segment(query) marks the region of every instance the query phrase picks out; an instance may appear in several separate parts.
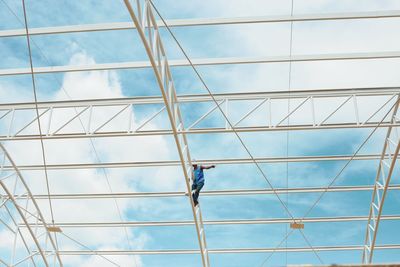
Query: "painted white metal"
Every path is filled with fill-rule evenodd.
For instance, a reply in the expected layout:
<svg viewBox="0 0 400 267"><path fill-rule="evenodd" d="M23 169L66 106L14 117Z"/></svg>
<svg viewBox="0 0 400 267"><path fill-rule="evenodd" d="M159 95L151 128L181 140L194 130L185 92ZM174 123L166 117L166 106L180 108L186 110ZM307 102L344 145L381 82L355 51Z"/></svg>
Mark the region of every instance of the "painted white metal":
<svg viewBox="0 0 400 267"><path fill-rule="evenodd" d="M81 132L75 133L63 133L50 135L20 134L16 136L0 135L0 141L36 140L43 139L69 139L92 138L115 137L144 136L167 135L173 135L172 130L139 130L135 131L133 130L129 132L127 131L123 132L119 131L106 132L108 131L93 133L94 132L88 133ZM326 130L333 129L369 128L376 128L374 127L385 128L397 125L389 123L383 123L379 124L374 122L363 124L363 125L336 123L312 126L313 125L298 125L294 124L289 126L284 126L284 125L272 128L268 126L246 127L239 126L234 128L236 132L258 132L281 131L311 130L324 129ZM224 133L230 133L234 131L229 128L212 127L210 128L199 128L182 130L181 132L185 134L201 134Z"/></svg>
<svg viewBox="0 0 400 267"><path fill-rule="evenodd" d="M382 59L392 59L400 57L400 51L389 51L387 52L376 52L354 53L328 54L303 55L283 56L270 56L248 57L216 58L204 58L192 59L193 65L198 66L229 65L234 64L246 64L269 63L302 62L326 61L341 60L359 60ZM59 66L33 67L33 74L57 73L61 73L85 71L116 70L123 69L134 69L151 68L152 66L151 61L135 61L131 62L103 63L96 64L72 66L73 65ZM0 76L17 75L30 74L31 70L28 68L17 68L15 69L0 69ZM185 59L169 60L169 67L173 67L190 66L189 62Z"/></svg>
<svg viewBox="0 0 400 267"><path fill-rule="evenodd" d="M84 169L101 168L124 168L147 167L176 166L181 166L180 160L164 160L158 161L112 162L91 163L51 164L46 164L48 170ZM327 155L325 156L309 156L275 157L265 157L255 158L256 162L261 163L273 163L296 162L309 162L332 161L349 161L354 155ZM235 158L229 159L223 158L225 159L207 159L197 160L196 163L207 164L216 164L220 165L227 164L251 164L255 162L247 158ZM379 160L381 156L380 154L361 154L354 156L353 160ZM41 170L45 167L39 164L37 165L20 165L17 167L21 170ZM12 166L7 165L3 166L5 170L12 170Z"/></svg>
<svg viewBox="0 0 400 267"><path fill-rule="evenodd" d="M218 249L209 249L207 253L214 254L237 253L259 253L282 252L312 252L313 250L318 251L349 251L354 250L358 251L363 249L363 245L349 245L345 246L317 246L312 248L308 247L299 247L277 248L240 248ZM127 250L101 250L94 251L66 250L60 251L60 255L155 255L178 254L197 254L201 252L199 250L191 249L165 249L163 250L133 250L135 251ZM376 246L376 249L383 250L391 249L395 250L400 249L400 244L392 244L390 245L380 245Z"/></svg>
<svg viewBox="0 0 400 267"><path fill-rule="evenodd" d="M11 231L14 236L14 244L13 248L9 248L13 256L9 259L4 258L9 249L4 247L0 257L2 262L10 266L25 263L29 265L28 262L36 266L62 266L62 262L55 243L44 218L36 201L20 172L8 153L4 146L0 142L0 185L1 197L0 214L7 215L5 219L0 220L0 230L5 233ZM8 170L4 168L5 165L12 166ZM27 231L21 231L22 224ZM24 249L18 248L22 246Z"/></svg>
<svg viewBox="0 0 400 267"><path fill-rule="evenodd" d="M182 166L189 186L190 155L184 134L232 132L225 124L216 128L204 128L184 129L178 103L212 102L208 95L183 96L176 97L168 66L187 66L188 62L181 60L167 61L157 28L165 26L154 18L150 5L146 5L143 11L138 10L140 21L136 25L131 23L112 23L89 25L77 25L30 29L29 35L53 34L110 30L124 30L138 28L144 36L144 43L150 55L150 62L134 62L98 64L89 66L63 66L36 68L34 73L46 73L93 70L135 68L154 68L158 80L162 82L161 90L167 93L161 97L148 97L138 98L71 101L38 103L43 113L39 117L46 115L47 125L46 135L22 134L37 118L20 128L14 129L14 120L19 110L35 108L35 103L15 103L0 105L0 120L10 117L8 130L4 135L0 135L0 140L33 140L37 139L105 137L145 135L174 135L180 155L180 161L144 162L115 162L96 164L52 164L49 169L109 168L155 166ZM225 109L231 111L232 101L253 100L261 100L235 123L235 132L290 130L303 130L345 128L366 128L377 127L378 123L371 118L380 110L372 111L369 119L364 120L360 119L359 104L359 95L365 93L369 96L393 95L399 92L399 88L393 88L386 91L382 88L372 88L367 92L330 90L326 92L314 91L303 92L254 93L214 95L217 100L225 103ZM18 203L31 201L37 209L35 198L48 198L48 195L31 195L18 170L14 173L15 165L2 161L0 181L4 194L0 194L0 209L5 209L13 221L10 225L6 222L0 221L4 227L23 239L28 256L22 259L13 259L14 265L34 260L39 254L45 261L50 257L54 257L62 265L44 221L40 219L40 210L32 211ZM395 138L387 137L382 155L359 155L354 160L366 160L381 159L375 187L362 186L333 187L326 190L332 192L374 190L367 229L368 244L364 246L323 247L309 248L279 248L278 252L323 251L348 250L363 250L366 262L371 262L374 249L400 249L400 245L374 245L380 219L397 220L397 216L380 216L387 189L399 190L400 186L389 185L391 175L399 150L399 135ZM205 25L217 25L247 23L260 23L349 19L394 18L400 17L400 11L383 11L353 13L300 15L271 17L232 18L169 20L168 24L173 27ZM158 130L139 130L161 113L154 114L136 129L132 129L132 113L123 128L110 132L103 129L126 109L136 104L165 104L174 129ZM399 51L392 52L325 55L313 55L286 57L204 59L193 60L196 65L238 64L335 60L379 59L400 57ZM304 100L298 108L308 105L311 111L307 124L280 125L286 117L274 118L271 111L266 117L266 125L239 126L239 124L265 103L270 111L274 100L293 99ZM52 198L67 199L123 197L167 197L184 196L185 192L158 192L152 193L72 194L51 195ZM321 97L345 97L347 101L335 109L322 120L316 118L317 110L314 101ZM133 254L183 254L202 253L204 266L209 266L208 260L204 263L204 249L199 250L119 251L104 251L99 253L114 255ZM256 160L262 162L293 162L335 160L348 160L351 156L322 156L318 157L264 158ZM31 237L39 241L39 246L32 248L26 241L28 237L21 234L20 227L29 227L33 225L42 228L42 236L51 241L52 248L42 248L37 228ZM70 118L60 127L53 129L53 111L64 107L74 109L82 106L81 113ZM355 118L352 122L327 123L331 117L349 102L353 102ZM86 122L87 130L80 133L62 132L65 126L88 110L91 114ZM123 109L107 118L99 125L93 125L91 118L96 111L95 107L107 108L112 106ZM277 217L276 219L213 221L205 221L206 224L290 223ZM204 191L202 195L257 194L273 194L273 190L224 190L211 192ZM234 249L211 249L208 253L236 253L275 252L275 248L262 248ZM347 217L305 218L311 222L366 220L366 217L358 216ZM276 189L277 194L321 192L326 188L291 188L289 189ZM245 159L202 160L203 163L234 164L246 164L252 162ZM388 135L397 132L398 122L395 117L390 121L384 122L379 126L388 128ZM148 222L148 226L166 224L164 225L198 224L195 210L193 210L195 221L187 222ZM23 69L0 69L0 75L30 74L30 70ZM25 28L15 30L0 31L0 37L25 35ZM95 255L98 251L62 251L62 255ZM9 181L21 182L27 189L20 191L10 189ZM42 165L20 167L25 170L44 169ZM81 223L81 227L99 227L100 223L86 225ZM200 234L199 241L201 247L206 240ZM196 122L201 122L208 114L204 114ZM146 224L139 222L130 226L140 226ZM23 223L17 221L18 213ZM121 223L114 223L114 227L119 227ZM74 227L65 223L63 227ZM201 230L203 227L200 213ZM0 258L0 263L6 263ZM296 110L289 115L296 114Z"/></svg>
<svg viewBox="0 0 400 267"><path fill-rule="evenodd" d="M139 0L135 1L138 10L135 11L128 0L124 0L126 6L143 43L156 77L157 82L161 92L173 133L179 156L190 204L192 211L199 244L200 251L203 267L210 267L207 246L206 237L202 219L200 205L194 206L191 190L192 182L191 176L192 168L189 146L187 142L185 133L182 132L184 126L176 93L175 88L170 69L170 65L166 55L152 7L148 0L143 1Z"/></svg>
<svg viewBox="0 0 400 267"><path fill-rule="evenodd" d="M306 90L282 91L262 91L227 93L219 93L213 94L216 100L221 101L226 99L231 100L255 100L267 98L279 99L283 99L281 100L309 97L345 97L354 94L358 96L388 96L398 94L400 91L400 87L369 87L365 88L318 88ZM162 96L134 96L136 97L116 98L82 99L78 100L53 101L37 102L38 108L42 109L54 107L55 108L68 108L94 106L108 106L134 104L164 104ZM191 95L177 95L178 101L179 103L202 102L209 102L213 99L207 94L195 94ZM16 103L0 103L0 110L2 111L14 108L18 110L29 109L35 108L35 102L18 102ZM2 114L0 117L1 120L6 114Z"/></svg>
<svg viewBox="0 0 400 267"><path fill-rule="evenodd" d="M364 89L316 90L300 91L289 96L286 92L266 93L242 93L217 95L220 105L225 102L225 109L235 110L237 117L234 129L227 127L225 117L217 126L203 128L196 126L218 108L210 98L203 95L183 96L177 98L177 102L201 110L201 105L210 105L210 110L206 111L197 118L188 118L190 126L186 128L178 129L179 133L189 134L222 133L237 131L244 132L325 129L387 127L394 126L389 119L379 124L377 113L388 107L390 103L394 102L398 88L383 88L378 90ZM39 103L41 112L40 117L47 115L47 119L42 118L41 122L48 131L41 136L35 132L27 132L29 126L37 120L37 116L19 128L14 129L12 119L8 132L6 129L0 130L0 140L20 140L80 138L128 136L157 135L172 135L174 130L145 127L163 113L167 112L164 106L153 114L147 114L148 118L138 126L132 127L132 109L146 105L157 105L162 101L161 97L142 97L137 98L50 102ZM270 116L262 116L263 119L253 120L246 119L251 115L256 115L266 111L261 109L261 105L266 102L270 105L278 106L282 100L292 99L301 103L287 115L281 111L268 112ZM35 103L12 103L0 105L0 112L4 112L0 119L5 120L22 113L26 116L26 111L35 110ZM83 124L92 126L95 130L78 131L67 128L86 112L89 116L79 118ZM369 108L368 113L360 120L361 107L370 107L370 103L378 96L387 100L378 106ZM104 119L95 125L89 119L98 112ZM296 116L302 116L302 121L292 119L290 124L282 124L290 114L292 118ZM331 119L340 112L350 114L339 121ZM126 122L107 128L103 127L118 119ZM323 119L317 116L326 111L328 105L332 106L330 112ZM63 113L63 120L52 120L52 116L58 116ZM352 98L357 105L346 105ZM244 108L237 110L237 106L245 107L249 106L248 111ZM110 112L110 108L115 109L115 115ZM335 103L341 99L345 99L339 104Z"/></svg>
<svg viewBox="0 0 400 267"><path fill-rule="evenodd" d="M350 13L313 14L294 15L292 16L287 15L279 16L238 17L224 18L207 18L185 19L176 19L166 20L167 24L171 27L198 26L213 25L245 24L254 23L269 23L310 21L333 20L358 19L396 18L400 16L400 11L395 10L393 11L356 12ZM73 25L50 27L33 28L29 29L29 34L32 35L59 34L100 31L119 30L124 30L135 29L136 27L132 22L119 22L117 23L85 24L81 25ZM4 30L0 31L0 37L25 36L25 29L14 29L12 30ZM165 27L161 21L157 21L157 27Z"/></svg>
<svg viewBox="0 0 400 267"><path fill-rule="evenodd" d="M194 221L186 220L182 220L178 221L142 221L110 222L59 222L55 225L63 228L87 228L118 227L147 227L152 226L156 227L163 226L185 226L194 225ZM273 218L269 219L247 219L225 220L205 220L202 222L206 225L243 225L266 224L285 224L292 223L293 219L283 218ZM314 217L305 218L301 223L318 223L341 222L367 221L369 216L337 216L335 217ZM400 220L400 215L388 215L380 217L383 220ZM37 224L31 224L32 228ZM296 218L296 220L301 220L301 218ZM21 227L25 227L25 225L21 225Z"/></svg>
<svg viewBox="0 0 400 267"><path fill-rule="evenodd" d="M378 169L374 185L374 190L372 196L368 221L366 229L366 235L363 248L362 261L364 263L370 263L372 262L378 230L380 221L382 218L382 211L387 192L394 169L395 165L397 161L400 148L400 134L397 127L389 127L387 133L384 144L381 158L378 167ZM397 99L397 103L393 111L391 118L392 124L399 124L400 122L398 117L400 113L399 111L400 95Z"/></svg>
<svg viewBox="0 0 400 267"><path fill-rule="evenodd" d="M83 194L75 193L51 194L51 199L96 199L119 198L142 198L165 197L182 197L186 196L186 193L182 191L173 191L169 192L130 192L108 193L81 193ZM288 188L275 188L275 192L279 194L298 193L305 193L334 192L346 192L369 191L374 191L374 186L363 186L336 186L327 188L325 187L310 187ZM243 195L274 194L274 192L270 189L236 189L234 190L208 190L202 191L202 196L213 196L236 195L238 196ZM387 190L400 190L400 185L390 185ZM34 195L34 199L47 199L49 195Z"/></svg>

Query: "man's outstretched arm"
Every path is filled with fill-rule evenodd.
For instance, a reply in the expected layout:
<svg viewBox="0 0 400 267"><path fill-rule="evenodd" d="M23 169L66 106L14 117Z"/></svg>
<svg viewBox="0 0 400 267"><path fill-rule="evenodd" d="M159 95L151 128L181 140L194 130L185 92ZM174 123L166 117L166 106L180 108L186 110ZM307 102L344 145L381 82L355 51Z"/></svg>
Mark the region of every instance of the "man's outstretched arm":
<svg viewBox="0 0 400 267"><path fill-rule="evenodd" d="M209 165L211 166L201 166L202 169L209 169L217 167L214 165Z"/></svg>

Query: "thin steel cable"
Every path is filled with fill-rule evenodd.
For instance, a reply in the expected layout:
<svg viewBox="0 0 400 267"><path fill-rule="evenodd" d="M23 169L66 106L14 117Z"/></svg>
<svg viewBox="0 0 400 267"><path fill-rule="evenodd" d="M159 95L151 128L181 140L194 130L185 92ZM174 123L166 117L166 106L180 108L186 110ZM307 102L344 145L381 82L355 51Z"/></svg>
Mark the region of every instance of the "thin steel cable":
<svg viewBox="0 0 400 267"><path fill-rule="evenodd" d="M112 194L113 192L106 169L105 167L101 168L103 172L105 177L106 177L106 181L109 189ZM125 221L122 216L122 214L116 198L114 197L113 199L116 206L117 211L121 221ZM129 237L127 227L124 227L124 230L128 244L130 250L133 250L132 247ZM98 161L101 162L93 141L91 137L90 140L94 152ZM134 254L133 256L135 267L137 267L137 264L136 257ZM83 122L80 119L81 123Z"/></svg>
<svg viewBox="0 0 400 267"><path fill-rule="evenodd" d="M288 85L289 96L288 101L288 127L290 123L290 100L292 80L292 61L289 61ZM305 235L302 229L299 229L300 232L303 238L310 247L311 247L313 252L318 259L321 264L324 264L324 262ZM290 58L292 57L293 43L293 20L291 20L290 25L290 49L289 54ZM289 162L286 163L287 167L287 172L286 176L287 180L287 188L289 188ZM289 139L290 131L287 131L287 158L289 155ZM294 8L294 0L291 0L291 15L293 18ZM289 206L289 194L286 194L288 208ZM286 250L286 266L287 264L287 257L288 253ZM287 238L286 240L286 248L287 246Z"/></svg>
<svg viewBox="0 0 400 267"><path fill-rule="evenodd" d="M171 35L190 64L192 68L195 72L201 82L213 100L217 105L218 108L221 112L228 123L246 151L263 176L282 205L294 221L296 222L287 207L283 202L272 186L265 174L262 170L257 162L252 156L252 155L238 134L222 109L218 104L204 80L195 67L185 51L158 10L155 6L152 0L149 1L157 13ZM350 163L355 157L361 149L380 126L386 117L394 107L394 104L389 111L374 129L349 160L342 169L324 191L317 200L307 212L303 219L307 216L319 201L332 185L338 178L344 170ZM305 236L303 231L300 229L301 234L305 240L310 246L320 261L322 261L311 244ZM287 237L283 238L287 240ZM300 219L300 224L302 221Z"/></svg>
<svg viewBox="0 0 400 267"><path fill-rule="evenodd" d="M215 103L228 124L249 156L252 162L254 163L261 174L274 193L277 198L286 211L295 222L294 217L288 209L281 197L280 198L278 194L274 188L264 172L240 136L235 129L233 125L225 113L220 106L209 88L195 66L193 64L186 52L181 45L160 13L152 1L153 0L148 0L158 15L168 31L188 61L191 67L194 71L196 75L212 99L214 103Z"/></svg>
<svg viewBox="0 0 400 267"><path fill-rule="evenodd" d="M290 232L287 233L285 237L281 240L275 248L274 247L271 253L269 253L268 258L267 256L261 264L260 267L263 267L274 254L277 249L283 244L292 233L293 231L294 233L294 229L291 229Z"/></svg>
<svg viewBox="0 0 400 267"><path fill-rule="evenodd" d="M371 137L374 133L379 127L390 113L395 106L399 104L400 98L399 98L392 106L382 119L369 135L366 139L360 146L355 153L352 158L350 158L346 165L342 168L341 172L343 171L354 158L360 150L366 143ZM272 257L272 256L284 241L286 239L290 236L293 231L286 236L284 238L279 244L277 247L275 247L268 257L263 263L263 266L268 260L268 259ZM330 183L327 188L324 189L323 194L326 193L333 184L336 181L334 181ZM307 216L303 216L303 219L299 220L301 222ZM338 179L339 176L337 175L334 180ZM383 104L386 105L387 103ZM322 198L322 196L319 197ZM316 203L314 206L315 207ZM400 93L399 96L400 97Z"/></svg>
<svg viewBox="0 0 400 267"><path fill-rule="evenodd" d="M287 124L289 128L290 122L290 102L291 98L290 97L291 89L292 67L292 61L289 61L288 83L288 89L289 93L287 111L288 116L287 119ZM290 58L292 57L293 39L293 21L291 21L290 24L290 41L289 54ZM289 157L289 137L290 133L289 129L286 133L286 157ZM286 162L286 182L287 190L289 187L289 162ZM293 18L294 1L295 0L291 0L291 11L290 13ZM288 261L288 251L286 250L285 255L286 265L287 267ZM289 209L289 195L287 192L286 197L286 202ZM288 246L288 239L286 239L285 241L286 249ZM286 235L288 235L288 226L286 223Z"/></svg>
<svg viewBox="0 0 400 267"><path fill-rule="evenodd" d="M287 110L287 125L290 126L290 99L291 101L290 95L291 91L292 73L292 61L289 61L288 82L288 90L289 94ZM262 262L261 267L265 265L265 264L272 255L275 250L281 246L284 241L287 249L288 245L288 238L294 230L293 228L288 234L288 226L287 224L285 230L286 234L285 236L269 256ZM303 238L306 242L312 249L313 252L322 265L324 263L318 253L311 244L311 243L306 237L301 229L299 229ZM289 56L292 57L293 43L293 21L290 22L290 27ZM286 152L287 158L289 155L289 139L290 131L286 131ZM286 162L286 180L287 190L289 187L289 162ZM293 17L294 7L294 0L291 0L291 9L290 13ZM285 255L286 265L288 264L288 252L286 249ZM287 192L286 197L286 202L289 209L289 195Z"/></svg>
<svg viewBox="0 0 400 267"><path fill-rule="evenodd" d="M311 247L314 254L318 259L321 264L325 264L324 263L322 259L312 245L308 239L305 235L303 231L300 228L300 231L299 231L301 234L304 240L305 240L309 247Z"/></svg>
<svg viewBox="0 0 400 267"><path fill-rule="evenodd" d="M395 106L399 104L400 98L396 100L396 101L385 115L383 118L368 136L365 140L356 151L354 154L343 167L328 186L320 195L318 198L306 213L303 217L304 218L308 216L309 214L322 198L327 191L335 182L340 176L346 168L358 153L376 131L393 109Z"/></svg>
<svg viewBox="0 0 400 267"><path fill-rule="evenodd" d="M29 58L30 69L32 82L33 91L35 104L35 108L37 117L38 126L40 137L41 151L44 168L46 184L46 187L48 195L48 199L51 217L52 223L54 226L54 216L52 203L50 194L50 186L48 176L44 144L42 136L42 132L39 114L37 95L36 88L35 78L34 74L33 67L32 53L30 43L30 38L28 28L27 13L26 11L25 0L22 0L22 4L24 17L24 23L28 48ZM58 251L58 246L57 235L58 234L54 233L56 246L56 251Z"/></svg>
<svg viewBox="0 0 400 267"><path fill-rule="evenodd" d="M97 251L95 250L93 250L89 247L85 245L81 242L67 235L63 232L61 232L61 234L70 240L74 242L93 253L98 256L102 258L116 266L120 267L120 265L104 256L104 255L97 253Z"/></svg>
<svg viewBox="0 0 400 267"><path fill-rule="evenodd" d="M167 29L168 31L175 41L195 72L197 76L212 99L214 103L215 103L227 122L247 153L270 187L279 201L293 221L296 222L294 217L288 208L278 194L264 172L261 168L240 136L235 129L233 125L228 118L216 100L214 96L195 66L193 64L186 52L183 48L162 16L151 0L148 0L153 7ZM305 239L308 244L311 244L305 236L303 232L302 235ZM315 250L311 245L310 247L315 254L317 254ZM320 258L318 255L317 257L319 260Z"/></svg>
<svg viewBox="0 0 400 267"><path fill-rule="evenodd" d="M36 47L40 53L47 63L51 66L53 65L44 53L40 46L36 44L36 43L32 38L31 40L30 36L28 37ZM64 93L71 101L73 99L72 98L69 94L66 89L61 82L56 76L53 72L52 76L56 82L57 82ZM6 0L1 0L3 3L7 8L16 18L23 26L24 24L19 18L15 12L12 9L5 1ZM108 187L110 191L110 193L114 193L113 192L111 185L109 181L109 178L105 168L101 168L104 174L106 181ZM92 138L89 138L91 145L96 157L96 159L100 164L101 162L99 156L96 149L93 141ZM116 206L117 212L121 221L124 221L122 215L121 211L118 204L117 199L113 197L114 202ZM124 230L128 245L129 249L132 250L132 246L129 237L127 227L124 227ZM78 116L78 118L83 129L85 131L85 127L82 121L80 116ZM137 266L136 258L133 254L135 266ZM75 107L74 109L76 114L78 113L77 109ZM37 101L35 101L36 107L37 109ZM42 136L41 132L40 131L40 136ZM50 198L50 194L48 194L49 196ZM54 225L54 221L53 219L53 223ZM33 75L33 70L32 73Z"/></svg>

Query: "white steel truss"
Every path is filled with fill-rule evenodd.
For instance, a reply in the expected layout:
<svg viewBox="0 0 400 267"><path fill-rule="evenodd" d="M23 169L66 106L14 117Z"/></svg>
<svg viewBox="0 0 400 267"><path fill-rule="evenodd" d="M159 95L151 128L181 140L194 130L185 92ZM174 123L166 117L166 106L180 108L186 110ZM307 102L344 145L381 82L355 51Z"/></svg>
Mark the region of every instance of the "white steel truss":
<svg viewBox="0 0 400 267"><path fill-rule="evenodd" d="M308 90L280 91L259 91L253 92L249 91L232 93L214 93L213 95L215 99L219 101L227 99L228 100L255 100L265 98L280 99L285 100L293 98L302 98L311 96L316 97L345 97L354 94L360 96L382 96L398 94L400 90L400 87L368 87L366 88L324 88ZM136 97L112 98L86 99L73 100L55 101L37 102L38 108L64 108L75 107L98 106L107 106L131 104L164 104L162 96L134 96ZM196 102L207 102L212 100L211 96L207 94L195 94L191 95L177 95L179 103ZM35 107L35 102L21 102L19 103L0 103L0 109L2 110L14 108L17 109L30 109Z"/></svg>
<svg viewBox="0 0 400 267"><path fill-rule="evenodd" d="M13 238L13 245L7 249L3 246L0 258L0 262L6 266L15 266L23 263L35 266L62 266L62 262L55 241L49 230L51 227L46 222L33 195L27 185L19 170L2 144L0 142L0 155L1 159L0 172L0 189L1 193L0 204L0 231L4 234L1 236L8 236ZM13 167L9 169L4 169L5 163ZM9 253L9 258L3 258Z"/></svg>
<svg viewBox="0 0 400 267"><path fill-rule="evenodd" d="M136 0L135 3L137 8L136 13L128 0L124 0L126 6L143 43L155 74L157 82L161 92L168 115L173 133L178 152L185 181L195 224L203 266L206 267L210 266L207 248L206 236L203 224L200 205L195 206L191 192L192 182L192 166L189 148L185 133L181 132L184 128L184 124L182 118L169 63L167 59L155 17L153 13L153 8L148 0Z"/></svg>
<svg viewBox="0 0 400 267"><path fill-rule="evenodd" d="M396 126L388 119L381 123L377 114L391 105L400 88L355 88L353 89L325 90L312 90L290 93L286 92L264 93L259 92L249 93L219 94L215 96L220 105L224 105L226 110L235 110L236 114L226 114L234 123L235 130L239 132L249 132L295 130L331 129L342 128L367 128ZM165 106L158 108L156 112L148 114L138 125L134 125L132 119L132 113L136 108L151 107L163 103L162 97L135 97L120 99L106 99L75 101L45 102L38 103L40 123L46 131L41 136L29 128L39 119L36 115L24 124L16 127L14 117L21 113L25 114L36 109L35 103L20 103L0 104L0 121L6 125L0 133L0 140L23 140L77 138L128 136L163 135L171 135L175 133L168 127L163 129L151 127L151 123L163 114L167 113ZM201 95L188 95L177 97L177 103L190 106L197 109L205 104L211 107L197 118L186 119L187 128L180 128L176 131L183 134L229 133L234 131L227 124L226 118L222 118L218 126L199 126L216 111L217 107L209 96ZM276 109L282 102L289 99L296 104L287 115L283 110ZM370 101L380 96L385 101L379 106L369 108L368 113L360 111L368 105ZM68 128L79 119L88 127L84 131ZM96 124L91 119L98 114L102 114L103 121ZM338 114L346 112L346 120L333 120ZM248 120L253 115L262 115L260 120ZM292 118L290 124L283 123L289 116ZM247 105L249 107L238 109L234 107ZM112 123L122 119L124 123ZM331 111L323 113L321 109ZM64 113L62 120L58 117ZM111 107L114 112L108 112ZM297 116L302 119L292 119Z"/></svg>
<svg viewBox="0 0 400 267"><path fill-rule="evenodd" d="M382 218L382 211L387 192L394 169L395 165L397 161L400 148L400 135L397 127L389 127L386 136L381 157L379 162L378 169L374 185L374 189L371 202L368 221L366 231L365 244L363 248L362 263L371 263L372 261L380 221ZM398 124L400 121L398 109L400 101L400 97L399 96L390 121L394 124Z"/></svg>

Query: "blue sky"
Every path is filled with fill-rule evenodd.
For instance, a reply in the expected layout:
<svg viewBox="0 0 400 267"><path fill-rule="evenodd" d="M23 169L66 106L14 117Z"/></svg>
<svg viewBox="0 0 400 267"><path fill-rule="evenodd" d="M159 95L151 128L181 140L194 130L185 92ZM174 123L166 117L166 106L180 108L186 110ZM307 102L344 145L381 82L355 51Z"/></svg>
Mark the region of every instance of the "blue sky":
<svg viewBox="0 0 400 267"><path fill-rule="evenodd" d="M172 29L190 56L194 58L274 56L289 55L290 23L189 27ZM400 28L400 19L357 20L293 23L293 54L308 54L397 51L400 44L400 38L395 34ZM132 30L36 36L32 47L34 66L71 65L148 60L144 48L136 32ZM74 99L161 95L151 69L35 75L39 100L66 100L65 90ZM89 141L85 139L53 140L45 142L48 163L59 163L168 160L178 158L173 138L167 137L141 137L101 138L93 140L100 159L94 155ZM398 59L296 63L292 65L291 90L329 88L388 86L398 86L400 81L398 70L400 63ZM254 156L270 157L325 155L352 155L372 129L331 130L253 133L240 134ZM38 1L26 0L29 27L44 27L80 24L131 21L122 1L103 0L99 1ZM213 93L288 90L288 64L283 63L199 67L200 72ZM182 1L154 0L163 16L169 19L243 16L290 15L291 1ZM246 196L200 196L204 220L279 218L288 217L274 195L250 195ZM242 248L275 247L288 231L288 226L283 224L206 226L208 248ZM105 170L114 192L184 191L185 187L181 171L179 167L139 168ZM260 165L275 188L327 186L346 162L342 161L304 163L273 163ZM118 200L125 221L160 221L193 219L187 197L169 198L139 198ZM139 249L163 249L198 248L194 226L171 227L144 227L128 228L132 247ZM56 222L97 222L120 221L113 200L54 200ZM312 223L306 225L304 233L314 246L362 245L364 241L366 222L362 222ZM269 188L253 164L238 165L221 165L206 173L207 182L204 190L245 189ZM48 171L52 193L110 193L102 170ZM400 10L400 1L386 0L344 1L322 0L294 0L294 14ZM192 158L199 159L239 158L247 156L234 134L188 135ZM371 192L344 192L326 194L311 213L310 217L368 215ZM64 232L94 249L129 249L122 228L73 229L65 227ZM0 76L0 103L6 103L34 101L30 75ZM29 67L26 37L0 38L0 69ZM352 161L334 185L372 185L375 178L377 161ZM18 164L41 164L40 143L35 141L4 142ZM200 255L159 256L141 256L136 258L137 266L201 266ZM260 266L269 254L256 253L252 254L210 254L211 266ZM190 67L178 67L171 69L178 94L206 94ZM4 0L18 16L19 20L0 1L0 30L17 29L22 28L23 15L20 1ZM318 260L313 253L275 253L264 266L283 266L289 264L319 264ZM302 217L319 195L315 193L280 195L294 216ZM324 263L360 263L361 251L319 252ZM399 221L382 221L377 243L398 244ZM379 129L359 153L366 154L380 154L386 129ZM43 173L39 171L22 171L34 193L46 193ZM65 257L65 266L108 266L106 261L93 257ZM211 106L186 104L181 107L185 122L193 121ZM391 190L385 203L384 214L399 214L400 198L396 190ZM182 59L183 55L166 31L161 30L169 59ZM400 262L399 250L377 250L375 256L375 262ZM160 104L134 110L135 124L159 108ZM307 247L306 241L296 231L283 246L294 247ZM216 112L200 126L215 126L221 124L221 115ZM133 257L111 257L124 266L135 266ZM153 122L153 127L169 127L165 114ZM77 245L60 237L61 249L75 249ZM34 114L20 113L15 125L28 121ZM49 220L48 202L40 201L40 205ZM0 132L7 131L7 119L0 123ZM392 180L393 185L400 182L396 174ZM27 145L32 150L26 154Z"/></svg>

